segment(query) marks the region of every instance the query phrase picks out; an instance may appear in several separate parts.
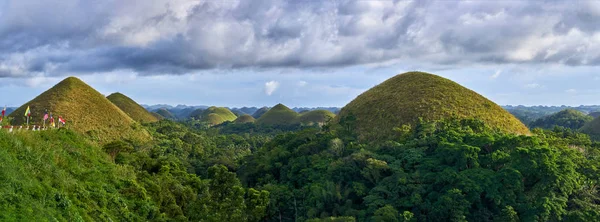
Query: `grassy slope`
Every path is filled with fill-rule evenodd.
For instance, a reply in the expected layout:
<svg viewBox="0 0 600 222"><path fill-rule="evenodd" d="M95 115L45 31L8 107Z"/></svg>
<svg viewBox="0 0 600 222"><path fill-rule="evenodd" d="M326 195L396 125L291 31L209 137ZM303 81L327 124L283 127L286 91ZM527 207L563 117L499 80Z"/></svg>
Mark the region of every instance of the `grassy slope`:
<svg viewBox="0 0 600 222"><path fill-rule="evenodd" d="M273 107L259 118L257 119L256 123L260 124L269 125L286 125L296 123L298 118L299 114L282 104L278 104Z"/></svg>
<svg viewBox="0 0 600 222"><path fill-rule="evenodd" d="M190 116L191 117L210 124L214 125L222 123L226 121L233 121L238 117L228 109L223 107L217 107L213 106L203 110L199 109L193 112Z"/></svg>
<svg viewBox="0 0 600 222"><path fill-rule="evenodd" d="M131 218L129 209L144 207L152 205L146 198L145 191L135 183L135 172L128 167L112 163L109 156L102 151L100 147L89 143L72 131L62 129L37 132L29 132L9 133L4 130L0 130L0 210L0 221L106 221L141 220L145 218Z"/></svg>
<svg viewBox="0 0 600 222"><path fill-rule="evenodd" d="M312 110L314 111L310 111L302 113L299 117L299 121L304 124L319 123L324 123L331 119L335 118L335 114L327 110Z"/></svg>
<svg viewBox="0 0 600 222"><path fill-rule="evenodd" d="M246 114L244 115L243 115L237 118L234 122L237 123L252 123L256 121L256 119L250 115Z"/></svg>
<svg viewBox="0 0 600 222"><path fill-rule="evenodd" d="M138 140L147 140L151 139L150 135L125 113L97 91L82 81L74 77L69 77L25 104L17 109L8 116L14 118L12 124L19 125L25 123L24 113L28 105L31 109L31 124L42 124L42 118L45 109L54 114L55 118L61 116L67 120L67 127L81 133L85 133L95 140L101 142L108 142L117 139L124 138Z"/></svg>
<svg viewBox="0 0 600 222"><path fill-rule="evenodd" d="M267 107L263 107L259 109L252 114L252 116L256 119L260 118L263 115L268 111L269 111L269 108Z"/></svg>
<svg viewBox="0 0 600 222"><path fill-rule="evenodd" d="M531 128L540 128L551 129L557 126L564 127L572 129L578 129L582 127L587 123L592 121L594 118L580 111L572 109L566 109L548 116L543 117L533 121L530 125Z"/></svg>
<svg viewBox="0 0 600 222"><path fill-rule="evenodd" d="M160 108L162 109L158 109L155 113L156 113L164 118L169 119L174 119L175 117L171 112L164 108Z"/></svg>
<svg viewBox="0 0 600 222"><path fill-rule="evenodd" d="M340 111L337 120L352 115L356 117L355 124L355 129L361 139L375 140L380 139L388 139L393 137L393 128L408 124L414 125L421 117L425 120L437 120L451 117L464 118L474 118L482 120L490 126L502 131L520 134L530 134L528 128L512 115L493 102L478 94L450 80L431 74L420 72L411 72L401 74L387 80L360 95Z"/></svg>
<svg viewBox="0 0 600 222"><path fill-rule="evenodd" d="M117 92L110 95L107 98L114 104L136 121L143 123L154 122L160 120L157 118L140 105L130 98L122 94Z"/></svg>

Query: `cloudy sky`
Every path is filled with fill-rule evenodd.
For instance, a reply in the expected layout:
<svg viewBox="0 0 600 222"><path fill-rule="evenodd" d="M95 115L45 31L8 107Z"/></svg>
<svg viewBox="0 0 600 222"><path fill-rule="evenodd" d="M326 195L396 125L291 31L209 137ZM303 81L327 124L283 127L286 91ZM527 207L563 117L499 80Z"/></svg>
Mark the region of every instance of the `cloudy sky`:
<svg viewBox="0 0 600 222"><path fill-rule="evenodd" d="M342 0L133 0L0 0L0 103L17 106L31 99L67 76L78 76L104 94L119 91L144 104L173 104L235 106L271 106L279 102L291 106L342 106L362 92L396 74L414 70L424 71L444 76L478 92L500 104L549 105L600 104L600 1L449 0L428 1L376 0L348 1Z"/></svg>

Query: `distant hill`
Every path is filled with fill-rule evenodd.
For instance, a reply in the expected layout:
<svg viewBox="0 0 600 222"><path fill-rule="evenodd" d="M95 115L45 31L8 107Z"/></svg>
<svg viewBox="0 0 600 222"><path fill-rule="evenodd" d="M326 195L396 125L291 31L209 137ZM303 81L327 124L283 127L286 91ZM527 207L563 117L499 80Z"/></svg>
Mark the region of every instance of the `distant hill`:
<svg viewBox="0 0 600 222"><path fill-rule="evenodd" d="M250 115L246 114L241 116L240 116L233 122L236 123L254 123L256 121L255 118Z"/></svg>
<svg viewBox="0 0 600 222"><path fill-rule="evenodd" d="M126 96L121 93L116 92L108 96L106 98L118 107L136 121L143 123L155 122L159 120L158 118L153 115L140 105L130 98Z"/></svg>
<svg viewBox="0 0 600 222"><path fill-rule="evenodd" d="M445 78L424 72L408 72L391 78L361 94L342 109L336 118L337 122L348 124L352 127L361 140L378 141L394 138L395 133L393 129L404 125L415 125L421 118L426 121L431 121L449 118L472 118L481 120L491 127L495 128L500 131L519 134L530 134L528 128L516 118L501 107L473 91Z"/></svg>
<svg viewBox="0 0 600 222"><path fill-rule="evenodd" d="M291 109L299 113L300 113L304 111L323 110L326 110L332 113L337 114L342 109L338 107L295 107Z"/></svg>
<svg viewBox="0 0 600 222"><path fill-rule="evenodd" d="M596 112L591 112L587 115L592 117L594 118L596 118L600 117L600 111L594 111Z"/></svg>
<svg viewBox="0 0 600 222"><path fill-rule="evenodd" d="M594 118L585 114L585 113L572 109L565 109L565 110L558 112L548 116L543 117L535 121L530 124L530 128L538 128L551 129L555 127L555 126L568 128L573 129L579 129L585 125L586 123L591 122Z"/></svg>
<svg viewBox="0 0 600 222"><path fill-rule="evenodd" d="M327 110L314 110L312 111L302 112L298 118L298 121L304 124L310 124L308 125L315 124L319 124L321 125L334 118L335 118L335 114Z"/></svg>
<svg viewBox="0 0 600 222"><path fill-rule="evenodd" d="M150 134L141 127L135 126L137 123L125 113L100 93L79 79L74 77L70 77L65 79L51 88L25 104L14 111L9 117L14 118L12 123L16 125L20 125L26 122L24 115L26 108L29 106L31 110L31 118L30 123L35 124L42 124L42 118L45 110L53 114L56 119L59 115L66 119L68 127L80 133L84 133L94 140L101 142L107 142L118 139L151 140Z"/></svg>
<svg viewBox="0 0 600 222"><path fill-rule="evenodd" d="M266 107L263 107L255 111L252 115L255 119L257 119L261 117L263 115L268 111L269 111L270 108Z"/></svg>
<svg viewBox="0 0 600 222"><path fill-rule="evenodd" d="M153 113L155 113L161 116L166 119L175 119L175 116L168 110L164 108L161 108L157 110Z"/></svg>
<svg viewBox="0 0 600 222"><path fill-rule="evenodd" d="M268 110L268 111L259 117L256 121L257 124L268 125L274 126L275 125L285 125L292 124L297 122L298 113L292 110L286 106L282 104L277 104L277 105Z"/></svg>
<svg viewBox="0 0 600 222"><path fill-rule="evenodd" d="M593 139L596 140L600 140L600 117L598 117L587 123L580 129L580 131L588 135Z"/></svg>
<svg viewBox="0 0 600 222"><path fill-rule="evenodd" d="M214 125L222 123L226 121L233 121L238 117L228 109L223 107L218 107L212 106L205 110L197 110L193 112L190 116L192 118L197 119L201 121L206 122L212 125Z"/></svg>

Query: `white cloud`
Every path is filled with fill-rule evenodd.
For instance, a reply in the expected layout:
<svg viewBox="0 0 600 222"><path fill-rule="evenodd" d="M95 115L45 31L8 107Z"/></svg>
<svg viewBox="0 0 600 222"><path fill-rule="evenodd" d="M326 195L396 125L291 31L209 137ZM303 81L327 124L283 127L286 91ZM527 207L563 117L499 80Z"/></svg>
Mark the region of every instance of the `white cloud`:
<svg viewBox="0 0 600 222"><path fill-rule="evenodd" d="M297 86L302 87L306 86L308 83L305 81L299 81L297 84Z"/></svg>
<svg viewBox="0 0 600 222"><path fill-rule="evenodd" d="M577 92L577 90L575 89L569 89L564 91L567 93L572 94Z"/></svg>
<svg viewBox="0 0 600 222"><path fill-rule="evenodd" d="M265 94L270 96L274 92L276 91L280 84L278 81L270 81L265 83L264 90Z"/></svg>
<svg viewBox="0 0 600 222"><path fill-rule="evenodd" d="M501 70L497 70L494 74L490 76L491 79L495 79L499 77L502 71Z"/></svg>
<svg viewBox="0 0 600 222"><path fill-rule="evenodd" d="M530 84L526 84L525 87L526 88L532 89L537 88L541 87L540 86L540 84L536 83L528 83Z"/></svg>

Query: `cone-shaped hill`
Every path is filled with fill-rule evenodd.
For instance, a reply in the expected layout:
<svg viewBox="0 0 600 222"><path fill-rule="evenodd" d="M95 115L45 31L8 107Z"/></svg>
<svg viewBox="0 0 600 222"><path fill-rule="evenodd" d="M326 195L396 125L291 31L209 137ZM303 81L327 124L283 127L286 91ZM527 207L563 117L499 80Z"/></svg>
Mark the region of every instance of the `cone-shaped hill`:
<svg viewBox="0 0 600 222"><path fill-rule="evenodd" d="M327 110L311 110L313 111L309 111L301 113L299 117L299 121L304 124L323 124L332 119L335 117L335 114Z"/></svg>
<svg viewBox="0 0 600 222"><path fill-rule="evenodd" d="M153 115L140 105L136 102L130 98L120 93L116 92L106 97L114 104L127 114L133 119L141 123L155 122L159 120L156 116Z"/></svg>
<svg viewBox="0 0 600 222"><path fill-rule="evenodd" d="M588 135L593 139L596 140L600 140L600 117L598 117L584 125L581 129L581 133L582 132Z"/></svg>
<svg viewBox="0 0 600 222"><path fill-rule="evenodd" d="M594 118L580 111L572 109L566 109L548 116L543 117L536 120L529 125L532 128L540 128L551 129L557 126L562 127L573 129L579 129L585 125L586 123L591 122Z"/></svg>
<svg viewBox="0 0 600 222"><path fill-rule="evenodd" d="M140 127L135 126L136 122L120 109L100 93L79 79L74 77L69 77L60 82L56 85L20 107L8 116L14 118L12 124L18 125L26 123L24 115L26 109L29 105L31 112L30 124L42 124L44 113L46 109L56 117L61 116L67 121L67 127L78 132L83 133L100 142L107 142L118 139L123 139L146 140L151 139L149 133Z"/></svg>
<svg viewBox="0 0 600 222"><path fill-rule="evenodd" d="M234 122L237 123L253 123L255 122L255 118L250 115L246 114L244 115L243 115L237 118Z"/></svg>
<svg viewBox="0 0 600 222"><path fill-rule="evenodd" d="M408 72L391 78L363 93L356 98L342 109L336 119L337 123L341 120L350 120L355 131L361 139L370 141L391 139L394 135L393 128L408 124L414 126L421 118L426 121L431 121L449 118L472 118L481 120L489 126L503 132L522 134L530 134L528 128L512 115L496 104L482 96L452 81L442 77L422 72Z"/></svg>
<svg viewBox="0 0 600 222"><path fill-rule="evenodd" d="M252 116L256 119L260 118L263 115L268 111L269 111L269 108L267 107L263 107L259 109L252 114Z"/></svg>
<svg viewBox="0 0 600 222"><path fill-rule="evenodd" d="M226 121L234 121L237 117L235 114L228 109L223 107L217 107L213 106L203 110L198 110L194 111L191 115L191 117L197 119L201 121L206 122L212 125L216 125L222 123Z"/></svg>
<svg viewBox="0 0 600 222"><path fill-rule="evenodd" d="M278 104L270 109L259 118L256 121L257 124L268 125L287 125L292 124L297 122L298 113L294 111L282 104Z"/></svg>
<svg viewBox="0 0 600 222"><path fill-rule="evenodd" d="M175 116L168 110L164 108L161 108L157 110L156 109L155 113L163 117L163 118L170 119L175 119Z"/></svg>

